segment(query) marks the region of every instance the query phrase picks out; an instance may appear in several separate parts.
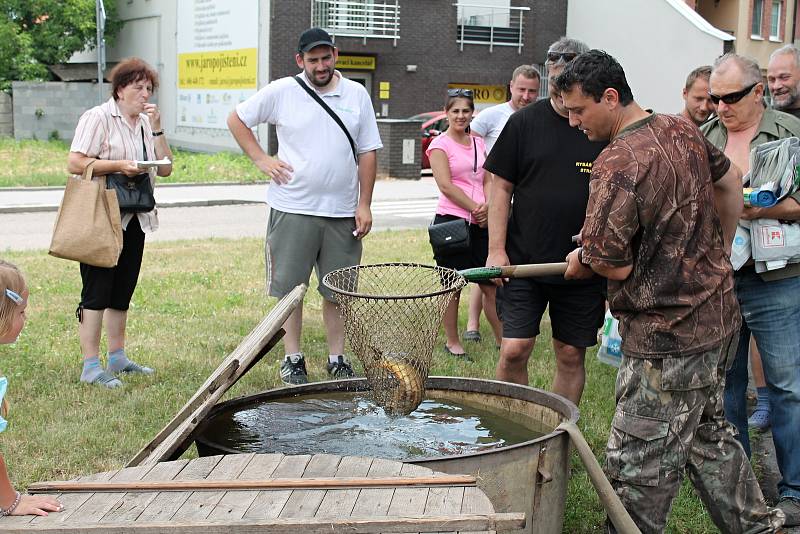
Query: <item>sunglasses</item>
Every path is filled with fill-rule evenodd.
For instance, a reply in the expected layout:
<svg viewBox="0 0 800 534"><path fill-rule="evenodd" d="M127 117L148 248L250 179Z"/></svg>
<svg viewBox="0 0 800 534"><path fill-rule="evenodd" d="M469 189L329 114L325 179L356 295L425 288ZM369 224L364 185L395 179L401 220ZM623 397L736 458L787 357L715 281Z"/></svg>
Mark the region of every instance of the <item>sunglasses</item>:
<svg viewBox="0 0 800 534"><path fill-rule="evenodd" d="M547 52L547 62L554 63L560 62L558 61L562 59L564 63L568 63L574 59L577 55L576 53L566 52Z"/></svg>
<svg viewBox="0 0 800 534"><path fill-rule="evenodd" d="M712 94L709 90L708 94L713 104L716 105L721 101L728 105L734 104L738 102L752 91L756 85L761 82L757 82L739 91L720 96Z"/></svg>
<svg viewBox="0 0 800 534"><path fill-rule="evenodd" d="M447 97L465 97L473 100L474 91L470 89L458 88L451 88L447 90Z"/></svg>

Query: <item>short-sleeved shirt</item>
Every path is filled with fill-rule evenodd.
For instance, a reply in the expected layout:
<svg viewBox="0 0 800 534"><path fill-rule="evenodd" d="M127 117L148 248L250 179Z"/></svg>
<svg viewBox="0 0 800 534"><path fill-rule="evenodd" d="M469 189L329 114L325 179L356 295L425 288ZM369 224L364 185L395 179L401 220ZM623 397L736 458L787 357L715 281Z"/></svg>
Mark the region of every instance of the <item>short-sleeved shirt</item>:
<svg viewBox="0 0 800 534"><path fill-rule="evenodd" d="M611 311L619 320L624 352L627 356L656 358L701 353L715 346L740 327L740 315L734 291L732 267L723 245L722 229L714 203L713 183L727 172L731 164L727 157L704 138L692 123L676 116L652 114L620 131L594 163L585 223L582 232L583 259L591 264L611 267L634 266L630 276L622 281L608 280L608 300Z"/></svg>
<svg viewBox="0 0 800 534"><path fill-rule="evenodd" d="M275 124L279 146L277 157L291 166L293 170L290 182L282 185L272 180L268 188L267 199L270 206L283 212L330 217L353 217L357 206L359 187L357 168L349 141L337 122L290 76L273 81L250 98L236 106L236 112L244 124L251 128L261 123ZM336 70L339 80L334 90L318 94L343 122L355 143L358 154L376 150L382 147L371 99L363 86L345 78ZM316 90L302 72L301 79L312 89Z"/></svg>
<svg viewBox="0 0 800 534"><path fill-rule="evenodd" d="M500 104L483 109L478 114L470 123L471 130L480 136L484 139L487 153L491 151L496 141L499 137L508 119L515 111L510 102Z"/></svg>
<svg viewBox="0 0 800 534"><path fill-rule="evenodd" d="M69 151L81 153L91 158L106 160L139 160L156 159L152 131L147 114L141 113L132 127L124 117L115 100L111 97L107 102L86 111L80 118ZM125 229L132 218L136 216L143 231L148 233L158 229L157 209L143 213L122 213L122 225ZM155 185L156 169L152 168L149 171L152 184ZM143 139L147 154L145 155L143 147Z"/></svg>
<svg viewBox="0 0 800 534"><path fill-rule="evenodd" d="M434 150L441 150L446 154L448 161L452 183L478 204L482 204L486 202L483 182L484 174L483 164L485 160L485 146L482 138L471 136L469 145L462 145L445 133L434 138L426 151L428 157ZM454 215L474 223L471 213L458 205L444 195L440 193L436 213L442 215Z"/></svg>
<svg viewBox="0 0 800 534"><path fill-rule="evenodd" d="M570 126L568 119L558 114L553 108L550 100L540 100L525 107L511 116L483 166L501 179L511 182L514 186L511 213L507 228L506 251L512 264L562 262L576 246L571 237L579 233L584 221L589 192L589 183L593 161L605 146L606 142L592 142L578 129ZM576 284L590 283L585 281L567 281L561 276L538 278L545 283Z"/></svg>

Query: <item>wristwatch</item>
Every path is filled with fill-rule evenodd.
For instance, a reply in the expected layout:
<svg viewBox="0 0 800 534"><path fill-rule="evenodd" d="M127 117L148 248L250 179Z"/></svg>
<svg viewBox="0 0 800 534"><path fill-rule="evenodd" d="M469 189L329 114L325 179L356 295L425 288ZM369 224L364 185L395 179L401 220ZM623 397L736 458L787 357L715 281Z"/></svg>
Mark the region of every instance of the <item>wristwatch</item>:
<svg viewBox="0 0 800 534"><path fill-rule="evenodd" d="M163 129L156 132L157 131L154 131L152 132L152 136L155 137L159 136L164 135L164 133Z"/></svg>
<svg viewBox="0 0 800 534"><path fill-rule="evenodd" d="M583 248L579 246L578 251L577 258L580 264L586 267L590 267L588 263L584 261L583 254Z"/></svg>

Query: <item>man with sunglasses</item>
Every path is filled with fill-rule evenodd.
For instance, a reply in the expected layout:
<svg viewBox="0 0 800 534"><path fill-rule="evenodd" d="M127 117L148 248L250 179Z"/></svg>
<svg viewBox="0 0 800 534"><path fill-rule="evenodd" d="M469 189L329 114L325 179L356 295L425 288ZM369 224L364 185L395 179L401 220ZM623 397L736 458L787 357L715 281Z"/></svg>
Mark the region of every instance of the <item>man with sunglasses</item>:
<svg viewBox="0 0 800 534"><path fill-rule="evenodd" d="M589 49L584 43L564 37L551 45L547 57L550 98L530 104L511 116L483 166L497 177L491 184L489 215L489 254L486 265L560 262L573 247L572 236L578 233L583 223L589 191L589 181L592 163L604 146L605 142L591 142L578 130L570 126L558 92L551 81L580 53ZM597 344L597 331L603 321L605 310L604 282L599 276L589 280L567 281L561 275L534 279L512 279L505 282L498 296L500 314L503 322L503 335L496 375L499 380L522 384L528 384L527 363L533 350L545 309L549 307L556 367L552 390L579 405L585 381L584 361L586 348Z"/></svg>
<svg viewBox="0 0 800 534"><path fill-rule="evenodd" d="M748 348L751 331L759 351L770 398L772 434L778 466L782 476L778 488L781 499L778 506L786 513L786 526L800 526L800 393L800 264L790 264L786 267L758 274L751 260L735 273L735 286L743 321L735 360L726 373L725 396L725 416L738 430L738 437L749 456L750 451L747 416L746 391L748 380ZM752 149L764 143L792 136L800 137L800 120L788 114L765 108L763 104L764 85L758 64L751 59L733 54L726 54L715 61L710 81L710 96L717 105L717 117L701 128L708 140L721 150L746 174L749 170L749 156ZM792 221L800 221L800 191L769 208L745 207L741 217L746 220L765 218Z"/></svg>

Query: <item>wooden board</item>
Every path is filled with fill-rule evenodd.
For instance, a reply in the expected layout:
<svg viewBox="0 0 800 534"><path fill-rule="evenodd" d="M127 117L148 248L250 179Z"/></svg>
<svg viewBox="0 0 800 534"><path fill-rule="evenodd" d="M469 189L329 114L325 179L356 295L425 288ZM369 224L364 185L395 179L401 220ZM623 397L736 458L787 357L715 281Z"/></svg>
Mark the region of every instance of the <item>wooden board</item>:
<svg viewBox="0 0 800 534"><path fill-rule="evenodd" d="M283 334L282 325L302 301L307 289L307 285L299 285L279 301L269 313L225 359L167 425L127 463L127 467L142 465L150 465L179 456L184 451L179 449L186 439L229 388L233 386L251 367L279 341Z"/></svg>
<svg viewBox="0 0 800 534"><path fill-rule="evenodd" d="M108 491L64 493L58 497L67 505L66 511L43 517L0 517L0 533L46 532L68 534L79 532L116 534L161 532L172 533L254 533L258 532L310 534L392 532L433 532L514 530L524 526L524 514L495 514L492 505L474 483L467 486L360 487L228 490L123 492L118 485ZM346 480L391 477L418 477L447 480L448 476L422 467L390 460L362 457L344 457L326 454L287 456L280 454L242 454L182 460L124 469L82 477L73 482L123 482L127 485L156 481L260 481L265 479L328 480Z"/></svg>

